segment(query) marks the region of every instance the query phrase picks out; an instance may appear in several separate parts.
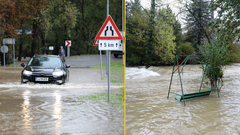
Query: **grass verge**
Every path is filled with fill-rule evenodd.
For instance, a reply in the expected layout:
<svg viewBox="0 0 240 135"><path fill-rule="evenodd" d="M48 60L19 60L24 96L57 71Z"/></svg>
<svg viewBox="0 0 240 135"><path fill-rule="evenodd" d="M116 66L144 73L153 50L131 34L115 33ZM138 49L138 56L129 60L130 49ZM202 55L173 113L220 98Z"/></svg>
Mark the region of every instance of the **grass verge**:
<svg viewBox="0 0 240 135"><path fill-rule="evenodd" d="M110 76L111 80L109 80L113 83L123 83L124 81L124 64L123 66L122 62L112 62L110 65L110 70L111 78ZM91 67L91 69L100 69L101 67L100 65L96 65L96 66ZM102 66L103 69L106 69L106 65L104 63Z"/></svg>
<svg viewBox="0 0 240 135"><path fill-rule="evenodd" d="M100 55L98 54L82 54L78 55L70 56L70 58L73 57L85 56L94 55Z"/></svg>
<svg viewBox="0 0 240 135"><path fill-rule="evenodd" d="M20 65L22 65L20 64L25 62L16 62L15 61L15 66ZM10 64L7 66L13 67L14 65L14 64Z"/></svg>
<svg viewBox="0 0 240 135"><path fill-rule="evenodd" d="M118 89L118 93L114 94L115 93L110 93L110 102L117 103L114 106L114 107L119 108L120 108L120 109L124 107L124 87L122 87ZM78 97L78 100L82 100L84 101L88 100L95 101L107 101L108 99L108 93L95 93L92 95L86 96L82 96Z"/></svg>

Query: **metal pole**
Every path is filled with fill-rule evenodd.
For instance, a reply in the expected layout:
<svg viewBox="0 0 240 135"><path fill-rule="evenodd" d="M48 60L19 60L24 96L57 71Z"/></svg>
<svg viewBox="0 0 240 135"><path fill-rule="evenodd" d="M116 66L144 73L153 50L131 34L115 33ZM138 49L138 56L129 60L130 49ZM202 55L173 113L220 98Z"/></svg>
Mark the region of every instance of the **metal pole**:
<svg viewBox="0 0 240 135"><path fill-rule="evenodd" d="M101 71L101 78L103 78L102 69L102 54L100 49L100 59Z"/></svg>
<svg viewBox="0 0 240 135"><path fill-rule="evenodd" d="M109 51L107 49L106 54L106 74L108 74L108 61L107 63L108 59L108 53ZM107 18L109 15L109 0L107 0Z"/></svg>
<svg viewBox="0 0 240 135"><path fill-rule="evenodd" d="M70 55L70 46L68 46L68 58Z"/></svg>
<svg viewBox="0 0 240 135"><path fill-rule="evenodd" d="M4 59L4 71L5 69L5 45L4 47L5 43L5 39L3 39L3 48L4 52L3 50L4 57L3 55Z"/></svg>
<svg viewBox="0 0 240 135"><path fill-rule="evenodd" d="M123 61L123 66L124 64L124 0L122 0L122 34L123 38L122 41L123 39L122 44L122 53L123 53L122 57Z"/></svg>
<svg viewBox="0 0 240 135"><path fill-rule="evenodd" d="M109 52L108 56L109 54L108 59L109 57L108 62L108 102L110 102L110 57L111 51L107 51Z"/></svg>
<svg viewBox="0 0 240 135"><path fill-rule="evenodd" d="M108 50L106 50L106 75L108 75Z"/></svg>
<svg viewBox="0 0 240 135"><path fill-rule="evenodd" d="M16 69L15 64L15 48L13 43L13 50L14 58L13 56L14 62L14 69Z"/></svg>
<svg viewBox="0 0 240 135"><path fill-rule="evenodd" d="M4 47L4 71L5 69L5 45Z"/></svg>
<svg viewBox="0 0 240 135"><path fill-rule="evenodd" d="M109 0L107 0L107 18L109 14Z"/></svg>

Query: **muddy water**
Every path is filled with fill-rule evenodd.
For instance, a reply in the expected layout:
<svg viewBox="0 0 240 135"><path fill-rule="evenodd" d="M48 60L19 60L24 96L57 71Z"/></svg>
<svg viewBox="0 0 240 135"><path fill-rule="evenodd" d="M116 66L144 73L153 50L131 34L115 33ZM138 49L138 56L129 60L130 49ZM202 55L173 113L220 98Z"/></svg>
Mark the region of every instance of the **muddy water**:
<svg viewBox="0 0 240 135"><path fill-rule="evenodd" d="M171 94L170 95L169 99L167 99L168 90L172 71L172 66L160 67L151 67L149 71L154 72L155 74L148 72L145 70L133 68L127 68L127 130L127 134L137 135L174 134L207 134L211 135L240 134L240 90L239 92L240 84L240 64L226 66L224 85L219 93L221 97L218 97L216 91L211 92L210 96L201 97L186 101L186 108L183 103L176 100L177 95ZM188 65L184 68L183 79L183 87L185 93L192 92L198 92L201 80L201 70L198 65ZM177 81L177 76L174 76L172 87L173 92L181 93ZM134 72L138 72L135 75Z"/></svg>
<svg viewBox="0 0 240 135"><path fill-rule="evenodd" d="M70 69L70 82L65 85L39 84L20 84L20 73L22 68L13 69L8 67L6 70L0 69L0 134L13 135L17 134L24 135L41 134L52 135L69 134L74 135L97 134L123 134L123 110L118 110L110 103L103 101L96 102L92 101L80 101L76 98L83 95L90 95L96 92L102 93L103 92L107 92L107 82L100 79L100 73L96 73L96 71L91 69L77 68ZM112 85L112 90L121 86Z"/></svg>

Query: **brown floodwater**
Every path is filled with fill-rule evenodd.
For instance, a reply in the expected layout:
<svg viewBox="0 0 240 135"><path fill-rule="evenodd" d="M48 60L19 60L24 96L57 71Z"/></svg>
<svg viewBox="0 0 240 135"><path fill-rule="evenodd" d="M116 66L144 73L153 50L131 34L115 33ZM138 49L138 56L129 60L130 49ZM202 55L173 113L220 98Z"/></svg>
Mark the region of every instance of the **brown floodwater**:
<svg viewBox="0 0 240 135"><path fill-rule="evenodd" d="M144 69L131 68L127 68L127 89L126 87L127 95L127 113L127 134L136 135L147 135L170 134L180 134L184 135L189 134L204 134L211 135L240 134L240 89L240 64L236 64L234 65L229 65L225 67L224 85L220 91L220 97L218 97L216 91L212 91L210 95L189 100L186 101L186 107L183 102L180 102L174 99L178 96L171 93L168 100L167 97L173 66L168 66L152 67L148 70ZM198 92L200 87L202 71L199 65L187 65L183 71L183 85L184 93ZM173 92L181 93L179 81L176 74L174 77L171 90Z"/></svg>
<svg viewBox="0 0 240 135"><path fill-rule="evenodd" d="M15 69L8 67L4 70L1 66L0 71L0 135L30 135L34 134L53 135L67 134L68 135L104 134L118 134L116 135L123 134L123 109L116 109L113 103L105 101L82 101L78 100L78 97L84 95L90 95L96 92L100 93L107 92L107 81L101 79L99 70L83 68L70 68L70 82L64 85L42 84L20 84L20 75L22 68L18 67ZM122 86L112 84L111 91Z"/></svg>

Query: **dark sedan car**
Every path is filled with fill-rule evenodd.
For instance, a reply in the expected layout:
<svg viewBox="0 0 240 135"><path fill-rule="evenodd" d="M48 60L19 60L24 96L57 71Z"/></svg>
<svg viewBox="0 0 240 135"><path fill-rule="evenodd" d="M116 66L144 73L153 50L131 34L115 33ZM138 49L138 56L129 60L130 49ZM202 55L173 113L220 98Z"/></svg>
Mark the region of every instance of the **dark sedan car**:
<svg viewBox="0 0 240 135"><path fill-rule="evenodd" d="M21 65L24 68L21 74L21 83L31 82L40 83L49 83L64 84L64 83L69 81L69 71L68 69L70 66L66 64L62 60L59 56L53 55L34 55L29 61L27 65L26 66L23 62Z"/></svg>

